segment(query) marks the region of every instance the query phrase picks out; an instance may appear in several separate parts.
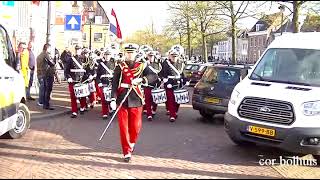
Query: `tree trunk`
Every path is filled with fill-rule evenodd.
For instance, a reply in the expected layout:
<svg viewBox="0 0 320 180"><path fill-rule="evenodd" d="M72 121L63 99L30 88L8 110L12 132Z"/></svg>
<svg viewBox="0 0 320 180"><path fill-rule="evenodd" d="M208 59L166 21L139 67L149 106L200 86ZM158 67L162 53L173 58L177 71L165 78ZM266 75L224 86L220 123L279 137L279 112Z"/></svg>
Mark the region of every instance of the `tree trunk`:
<svg viewBox="0 0 320 180"><path fill-rule="evenodd" d="M299 1L293 1L293 31L294 33L298 33L300 31L299 28L299 17L301 2Z"/></svg>
<svg viewBox="0 0 320 180"><path fill-rule="evenodd" d="M232 26L231 28L232 36L232 63L234 64L238 63L236 61L236 39L237 39L235 23L234 18L232 18L232 24L231 22Z"/></svg>
<svg viewBox="0 0 320 180"><path fill-rule="evenodd" d="M211 49L210 47L210 51L211 57L213 57L213 53L212 50L213 52L213 47L214 43L212 41L210 44Z"/></svg>
<svg viewBox="0 0 320 180"><path fill-rule="evenodd" d="M205 23L201 22L201 28L202 44L202 58L206 64L208 61L207 46L206 38L205 33L204 24Z"/></svg>
<svg viewBox="0 0 320 180"><path fill-rule="evenodd" d="M236 22L234 12L233 2L230 2L231 18L231 30L232 36L231 34L232 40L232 57L231 59L233 64L234 64L238 63L236 61L236 43L237 39L236 30Z"/></svg>
<svg viewBox="0 0 320 180"><path fill-rule="evenodd" d="M187 34L188 48L188 54L190 60L191 54L191 36L190 27L189 16L187 16Z"/></svg>
<svg viewBox="0 0 320 180"><path fill-rule="evenodd" d="M182 47L182 35L183 34L179 33L179 43Z"/></svg>

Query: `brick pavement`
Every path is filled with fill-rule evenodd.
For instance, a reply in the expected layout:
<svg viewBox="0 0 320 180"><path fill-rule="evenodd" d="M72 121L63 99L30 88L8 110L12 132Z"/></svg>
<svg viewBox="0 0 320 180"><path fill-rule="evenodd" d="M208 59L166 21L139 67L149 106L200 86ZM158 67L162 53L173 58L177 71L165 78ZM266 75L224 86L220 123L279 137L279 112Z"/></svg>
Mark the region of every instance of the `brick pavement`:
<svg viewBox="0 0 320 180"><path fill-rule="evenodd" d="M98 140L107 122L100 119L100 107L94 109L76 119L72 119L66 116L32 122L31 128L23 138L15 140L0 138L0 178L115 178L127 179L136 178L250 178L281 178L280 174L268 166L259 166L257 162L260 154L271 156L275 155L272 149L260 148L254 148L246 149L235 146L228 138L223 129L223 124L221 120L213 123L202 123L199 113L187 106L181 109L176 123L170 123L163 107L159 108L157 117L153 122L143 121L143 126L132 161L128 164L123 162L122 158L117 120L113 122L104 139L100 143Z"/></svg>

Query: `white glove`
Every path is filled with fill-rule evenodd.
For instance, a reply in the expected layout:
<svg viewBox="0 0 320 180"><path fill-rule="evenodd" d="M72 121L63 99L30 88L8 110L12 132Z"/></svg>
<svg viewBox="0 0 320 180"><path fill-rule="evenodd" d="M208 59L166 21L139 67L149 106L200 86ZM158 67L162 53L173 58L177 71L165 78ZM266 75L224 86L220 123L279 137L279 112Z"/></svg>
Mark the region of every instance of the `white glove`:
<svg viewBox="0 0 320 180"><path fill-rule="evenodd" d="M191 85L190 84L190 82L188 81L184 84L187 86Z"/></svg>
<svg viewBox="0 0 320 180"><path fill-rule="evenodd" d="M168 83L167 88L171 89L173 87L171 86L173 85L169 84Z"/></svg>
<svg viewBox="0 0 320 180"><path fill-rule="evenodd" d="M164 78L163 81L164 83L168 82L168 78Z"/></svg>
<svg viewBox="0 0 320 180"><path fill-rule="evenodd" d="M90 74L89 78L92 82L93 79L93 76L91 75Z"/></svg>
<svg viewBox="0 0 320 180"><path fill-rule="evenodd" d="M142 83L143 79L141 78L136 78L132 80L132 85L140 85L138 84Z"/></svg>
<svg viewBox="0 0 320 180"><path fill-rule="evenodd" d="M73 82L72 78L68 78L67 81L68 83L72 83Z"/></svg>
<svg viewBox="0 0 320 180"><path fill-rule="evenodd" d="M101 83L99 83L98 86L101 87L104 85Z"/></svg>
<svg viewBox="0 0 320 180"><path fill-rule="evenodd" d="M117 107L116 102L117 101L113 100L110 102L110 107L112 111L115 111L116 109L116 105Z"/></svg>

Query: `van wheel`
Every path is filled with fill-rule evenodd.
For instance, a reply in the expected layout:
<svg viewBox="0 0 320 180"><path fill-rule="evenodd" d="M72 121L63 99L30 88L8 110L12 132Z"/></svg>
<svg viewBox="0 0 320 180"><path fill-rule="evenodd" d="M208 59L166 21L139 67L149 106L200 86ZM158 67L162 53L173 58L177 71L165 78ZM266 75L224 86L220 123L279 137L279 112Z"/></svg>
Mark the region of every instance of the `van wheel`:
<svg viewBox="0 0 320 180"><path fill-rule="evenodd" d="M28 108L25 104L21 103L19 105L18 113L18 117L15 128L11 130L8 132L10 137L13 139L17 139L22 137L27 131L30 127L30 113Z"/></svg>
<svg viewBox="0 0 320 180"><path fill-rule="evenodd" d="M199 111L202 117L208 120L211 120L213 116L211 116L213 115L205 112L206 111L200 110Z"/></svg>

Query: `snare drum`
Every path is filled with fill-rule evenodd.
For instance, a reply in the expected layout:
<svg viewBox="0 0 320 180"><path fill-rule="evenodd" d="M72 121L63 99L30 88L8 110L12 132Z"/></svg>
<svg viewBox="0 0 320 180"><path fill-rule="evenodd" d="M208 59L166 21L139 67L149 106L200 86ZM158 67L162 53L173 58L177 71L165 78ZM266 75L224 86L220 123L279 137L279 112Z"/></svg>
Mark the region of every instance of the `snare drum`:
<svg viewBox="0 0 320 180"><path fill-rule="evenodd" d="M184 104L189 103L189 94L188 90L184 89L179 89L181 90L174 90L174 94L176 103L180 104Z"/></svg>
<svg viewBox="0 0 320 180"><path fill-rule="evenodd" d="M89 87L88 84L84 83L86 84L75 84L74 87L74 91L75 95L77 98L81 98L86 97L90 95Z"/></svg>
<svg viewBox="0 0 320 180"><path fill-rule="evenodd" d="M111 88L109 87L104 87L103 89L103 93L106 101L108 102L111 101Z"/></svg>
<svg viewBox="0 0 320 180"><path fill-rule="evenodd" d="M165 103L167 100L166 93L165 89L153 89L151 90L153 101L154 103L158 104Z"/></svg>
<svg viewBox="0 0 320 180"><path fill-rule="evenodd" d="M95 82L93 81L89 83L88 84L90 93L96 92Z"/></svg>

